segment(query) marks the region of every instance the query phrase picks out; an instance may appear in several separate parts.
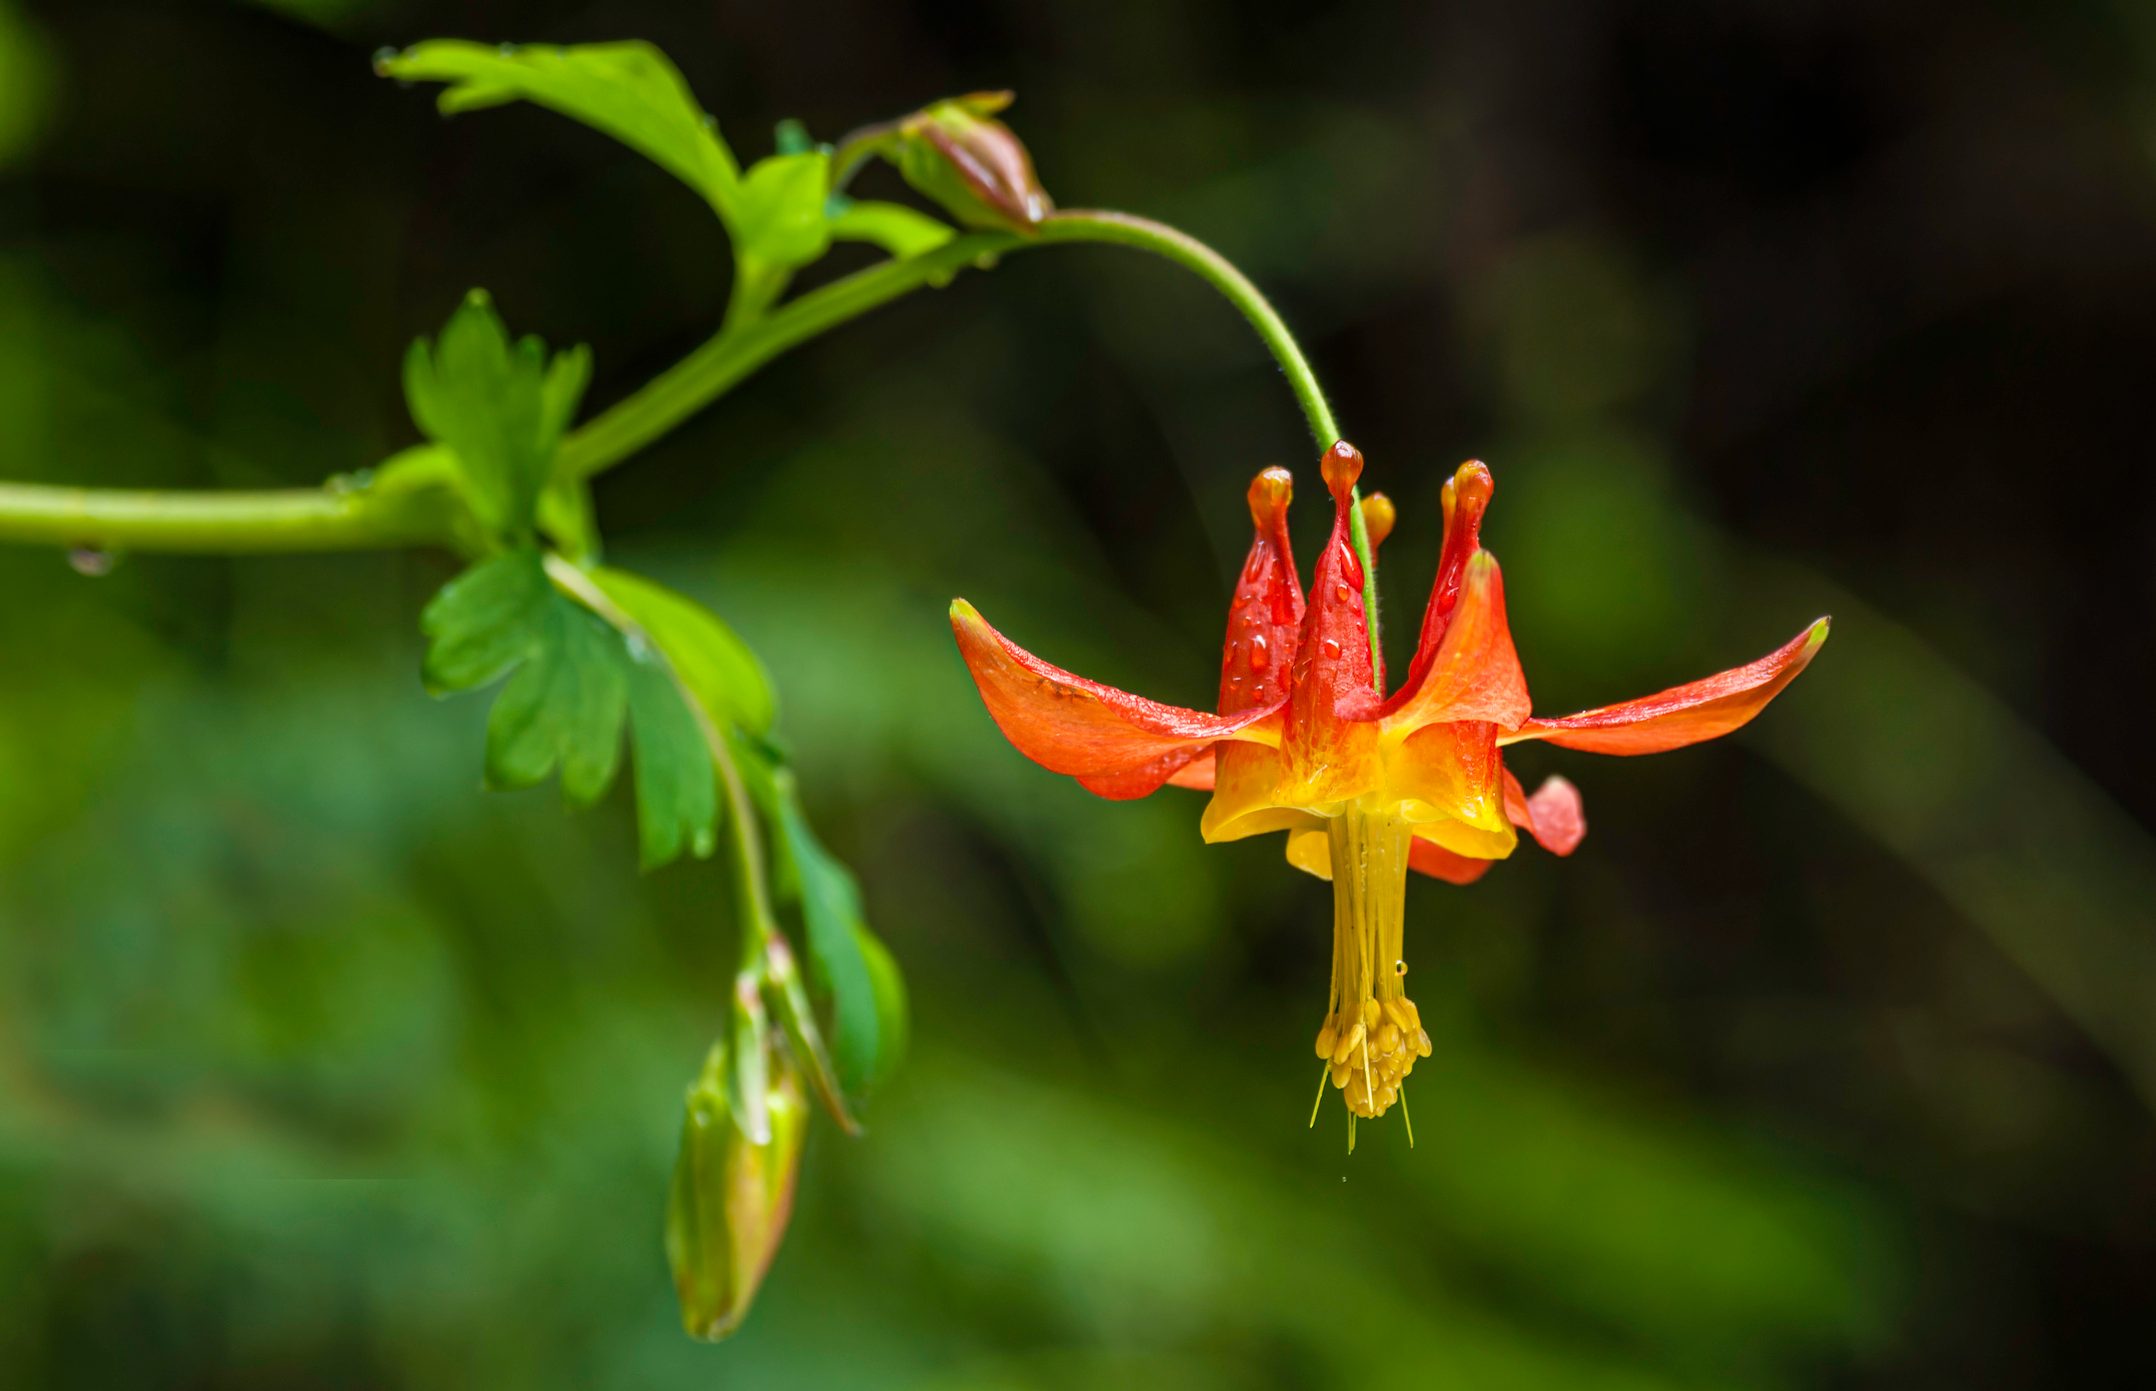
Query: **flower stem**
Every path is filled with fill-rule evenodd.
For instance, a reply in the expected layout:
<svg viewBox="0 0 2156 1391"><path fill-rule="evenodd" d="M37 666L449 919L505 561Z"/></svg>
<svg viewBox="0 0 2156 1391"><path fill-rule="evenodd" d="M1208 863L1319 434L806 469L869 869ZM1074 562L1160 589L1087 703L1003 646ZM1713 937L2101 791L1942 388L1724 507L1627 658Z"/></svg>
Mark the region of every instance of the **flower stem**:
<svg viewBox="0 0 2156 1391"><path fill-rule="evenodd" d="M1314 371L1279 314L1249 278L1216 251L1175 228L1134 215L1109 211L1075 210L1056 213L1040 226L1040 241L1085 241L1125 245L1153 252L1197 274L1237 308L1257 332L1286 377L1320 452L1340 439L1338 428ZM1361 566L1374 682L1382 695L1384 682L1375 557L1359 505L1350 509L1350 540Z"/></svg>
<svg viewBox="0 0 2156 1391"><path fill-rule="evenodd" d="M1071 210L1056 213L1040 224L1037 243L1094 242L1128 246L1156 253L1197 275L1241 311L1280 366L1318 448L1324 451L1341 436L1313 370L1278 312L1248 278L1215 250L1178 229L1135 215L1113 211Z"/></svg>

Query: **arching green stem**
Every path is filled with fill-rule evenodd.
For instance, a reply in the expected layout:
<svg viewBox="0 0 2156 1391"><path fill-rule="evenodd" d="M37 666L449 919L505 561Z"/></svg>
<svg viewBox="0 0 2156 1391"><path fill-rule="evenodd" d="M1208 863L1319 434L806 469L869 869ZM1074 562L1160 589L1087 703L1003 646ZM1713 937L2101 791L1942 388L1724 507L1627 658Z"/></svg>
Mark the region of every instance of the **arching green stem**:
<svg viewBox="0 0 2156 1391"><path fill-rule="evenodd" d="M1338 440L1338 429L1312 367L1275 309L1251 281L1216 251L1172 227L1122 212L1068 211L1053 215L1031 233L978 232L961 235L931 252L865 269L730 326L637 391L572 433L561 445L560 469L585 479L616 464L675 427L785 351L915 290L946 284L965 268L990 266L1001 255L1046 246L1085 243L1120 245L1154 253L1198 275L1243 314L1280 367L1320 450ZM0 541L173 552L262 552L343 550L451 543L458 533L459 504L442 490L336 487L229 493L133 491L0 483ZM1376 568L1359 508L1351 513L1352 539L1363 569L1374 656L1378 652Z"/></svg>

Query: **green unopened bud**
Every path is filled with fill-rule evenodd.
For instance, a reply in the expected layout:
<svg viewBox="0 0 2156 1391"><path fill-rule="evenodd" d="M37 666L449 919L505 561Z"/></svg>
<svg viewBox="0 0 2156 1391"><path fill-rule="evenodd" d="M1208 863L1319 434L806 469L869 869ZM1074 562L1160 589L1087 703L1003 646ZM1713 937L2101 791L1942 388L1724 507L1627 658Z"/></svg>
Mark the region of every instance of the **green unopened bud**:
<svg viewBox="0 0 2156 1391"><path fill-rule="evenodd" d="M935 102L897 123L895 153L887 148L907 182L967 225L1031 232L1053 209L1053 202L1040 184L1025 144L994 115L1012 103L1012 92L984 92Z"/></svg>
<svg viewBox="0 0 2156 1391"><path fill-rule="evenodd" d="M723 1041L714 1045L697 1082L689 1089L682 1138L670 1195L665 1241L686 1331L693 1337L717 1342L738 1329L781 1243L790 1216L808 1110L792 1065L782 1054L772 1057L762 1108L769 1127L769 1141L758 1145L738 1125L728 1099L732 1060Z"/></svg>

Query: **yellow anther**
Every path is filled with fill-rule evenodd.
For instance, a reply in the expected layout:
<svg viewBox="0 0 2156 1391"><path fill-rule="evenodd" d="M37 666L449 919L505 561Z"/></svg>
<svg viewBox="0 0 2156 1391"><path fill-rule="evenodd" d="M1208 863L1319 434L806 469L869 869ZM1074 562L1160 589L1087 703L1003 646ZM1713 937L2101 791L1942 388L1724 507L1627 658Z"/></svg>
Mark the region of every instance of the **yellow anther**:
<svg viewBox="0 0 2156 1391"><path fill-rule="evenodd" d="M1366 1031L1362 1023L1358 1022L1349 1030L1346 1036L1340 1039L1332 1055L1335 1065L1344 1064L1364 1042Z"/></svg>

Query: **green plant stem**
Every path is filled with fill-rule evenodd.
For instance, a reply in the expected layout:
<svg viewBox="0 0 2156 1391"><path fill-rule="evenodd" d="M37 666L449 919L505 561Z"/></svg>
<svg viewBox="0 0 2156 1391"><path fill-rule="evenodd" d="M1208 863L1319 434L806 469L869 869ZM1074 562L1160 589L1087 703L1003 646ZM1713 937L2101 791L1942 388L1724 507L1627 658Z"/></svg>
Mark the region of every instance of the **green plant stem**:
<svg viewBox="0 0 2156 1391"><path fill-rule="evenodd" d="M1337 427L1312 368L1277 312L1249 279L1211 248L1176 229L1126 213L1071 210L1056 214L1030 233L974 231L933 251L854 273L730 327L564 440L558 465L569 476L588 479L662 436L783 352L919 288L944 285L966 267L990 265L1001 254L1051 245L1097 242L1146 250L1195 273L1239 310L1277 361L1321 450L1338 439ZM456 503L441 490L330 488L221 493L140 492L0 483L0 540L118 549L193 552L321 551L448 543L456 533ZM1374 655L1377 650L1376 569L1359 508L1351 512L1352 539L1364 571Z"/></svg>
<svg viewBox="0 0 2156 1391"><path fill-rule="evenodd" d="M1020 241L1014 234L982 233L958 237L938 249L906 260L883 263L808 292L738 328L715 336L624 400L587 423L563 441L558 467L572 476L587 477L607 469L668 432L783 352L923 286L945 284L962 269L1013 248Z"/></svg>
<svg viewBox="0 0 2156 1391"><path fill-rule="evenodd" d="M761 981L765 973L769 943L777 931L761 839L753 807L725 732L684 681L664 651L636 619L612 600L577 564L551 553L544 560L546 572L557 589L584 606L621 633L660 654L670 678L697 723L715 767L726 801L726 823L738 901L737 911L743 925L740 969Z"/></svg>
<svg viewBox="0 0 2156 1391"><path fill-rule="evenodd" d="M1280 366L1319 450L1329 448L1341 435L1312 368L1283 320L1258 288L1228 260L1202 242L1170 226L1135 215L1112 211L1068 210L1050 216L1026 244L1097 243L1127 246L1156 254L1196 274L1240 311Z"/></svg>
<svg viewBox="0 0 2156 1391"><path fill-rule="evenodd" d="M575 433L562 446L562 468L582 478L605 469L663 434L791 347L923 286L945 284L963 268L989 263L1002 254L1051 245L1094 243L1125 246L1154 253L1196 274L1239 310L1281 367L1315 442L1322 451L1341 437L1313 369L1281 317L1257 287L1218 252L1175 228L1122 212L1072 210L1053 215L1032 234L976 233L959 237L935 251L904 261L885 263L803 295L773 313L709 341L640 390ZM1374 672L1382 665L1376 567L1360 507L1350 511L1351 541L1362 566Z"/></svg>
<svg viewBox="0 0 2156 1391"><path fill-rule="evenodd" d="M1329 449L1341 436L1316 375L1284 321L1258 288L1237 267L1207 245L1174 228L1141 217L1112 211L1074 210L1056 214L1041 225L1040 240L1108 243L1133 247L1155 253L1196 274L1242 312L1280 366L1319 450ZM1359 505L1349 510L1350 540L1362 568L1363 592L1374 684L1383 695L1384 685L1377 576L1374 552ZM1351 492L1351 500L1359 503L1359 492Z"/></svg>
<svg viewBox="0 0 2156 1391"><path fill-rule="evenodd" d="M135 491L0 482L0 540L117 550L129 549L201 553L330 551L380 548L440 542L450 534L452 513L442 496L330 488L221 492Z"/></svg>

